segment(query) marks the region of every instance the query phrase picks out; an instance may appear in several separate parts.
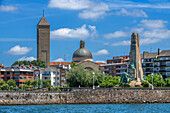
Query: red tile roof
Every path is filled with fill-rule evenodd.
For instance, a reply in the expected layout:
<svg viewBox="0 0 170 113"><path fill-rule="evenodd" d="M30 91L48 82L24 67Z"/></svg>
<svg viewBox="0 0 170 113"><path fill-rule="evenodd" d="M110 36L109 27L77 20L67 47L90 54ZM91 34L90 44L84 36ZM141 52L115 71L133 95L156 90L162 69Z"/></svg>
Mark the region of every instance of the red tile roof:
<svg viewBox="0 0 170 113"><path fill-rule="evenodd" d="M105 65L107 63L99 62L94 62L100 66L101 65Z"/></svg>
<svg viewBox="0 0 170 113"><path fill-rule="evenodd" d="M67 65L71 63L72 62L50 62L51 67L53 65L60 65L58 64L63 65Z"/></svg>

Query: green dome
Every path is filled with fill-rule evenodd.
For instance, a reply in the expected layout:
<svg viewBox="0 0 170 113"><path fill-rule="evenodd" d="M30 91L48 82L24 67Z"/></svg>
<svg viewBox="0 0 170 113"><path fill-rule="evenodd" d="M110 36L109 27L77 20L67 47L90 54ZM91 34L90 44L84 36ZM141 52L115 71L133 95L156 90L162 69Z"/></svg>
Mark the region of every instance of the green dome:
<svg viewBox="0 0 170 113"><path fill-rule="evenodd" d="M92 56L91 52L87 49L85 48L80 48L74 52L73 57L74 58L82 58L93 59Z"/></svg>

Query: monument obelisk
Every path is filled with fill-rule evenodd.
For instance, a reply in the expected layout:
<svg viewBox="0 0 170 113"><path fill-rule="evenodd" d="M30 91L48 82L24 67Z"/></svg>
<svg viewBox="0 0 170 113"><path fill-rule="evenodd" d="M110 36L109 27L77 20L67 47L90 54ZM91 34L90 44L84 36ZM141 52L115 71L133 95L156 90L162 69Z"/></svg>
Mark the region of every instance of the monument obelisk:
<svg viewBox="0 0 170 113"><path fill-rule="evenodd" d="M131 81L141 82L143 77L143 72L141 63L140 48L139 35L136 33L132 33L131 38L130 53L129 57L130 57L129 67L128 72L129 70L129 77L133 80Z"/></svg>

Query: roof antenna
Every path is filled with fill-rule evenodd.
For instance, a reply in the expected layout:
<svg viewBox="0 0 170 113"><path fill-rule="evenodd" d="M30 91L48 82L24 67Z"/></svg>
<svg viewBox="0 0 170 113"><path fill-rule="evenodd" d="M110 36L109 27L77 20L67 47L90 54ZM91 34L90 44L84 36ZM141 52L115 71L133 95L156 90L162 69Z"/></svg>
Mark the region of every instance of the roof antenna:
<svg viewBox="0 0 170 113"><path fill-rule="evenodd" d="M43 10L43 18L44 16L44 8Z"/></svg>

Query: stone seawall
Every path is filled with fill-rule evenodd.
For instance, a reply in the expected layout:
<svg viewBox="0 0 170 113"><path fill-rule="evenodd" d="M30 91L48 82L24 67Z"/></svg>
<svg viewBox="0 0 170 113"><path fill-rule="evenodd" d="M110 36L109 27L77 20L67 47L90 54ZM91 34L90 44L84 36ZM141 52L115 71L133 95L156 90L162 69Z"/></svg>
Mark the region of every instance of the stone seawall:
<svg viewBox="0 0 170 113"><path fill-rule="evenodd" d="M101 104L120 103L170 103L170 90L126 90L106 89L99 89L95 90L89 89L79 89L68 92L0 92L0 105L20 105L39 104Z"/></svg>

